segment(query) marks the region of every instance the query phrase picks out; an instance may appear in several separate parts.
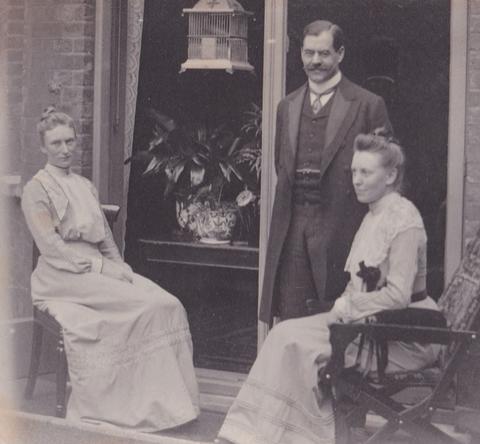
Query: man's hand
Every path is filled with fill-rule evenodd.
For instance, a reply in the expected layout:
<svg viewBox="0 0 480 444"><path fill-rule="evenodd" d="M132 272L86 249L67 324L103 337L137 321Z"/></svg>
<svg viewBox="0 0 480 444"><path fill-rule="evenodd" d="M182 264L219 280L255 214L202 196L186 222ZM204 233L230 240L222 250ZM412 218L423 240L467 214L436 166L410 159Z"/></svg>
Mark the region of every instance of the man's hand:
<svg viewBox="0 0 480 444"><path fill-rule="evenodd" d="M126 264L120 264L113 261L105 257L102 258L103 263L101 273L112 278L120 280L127 282L132 283L133 279L133 274L130 267Z"/></svg>

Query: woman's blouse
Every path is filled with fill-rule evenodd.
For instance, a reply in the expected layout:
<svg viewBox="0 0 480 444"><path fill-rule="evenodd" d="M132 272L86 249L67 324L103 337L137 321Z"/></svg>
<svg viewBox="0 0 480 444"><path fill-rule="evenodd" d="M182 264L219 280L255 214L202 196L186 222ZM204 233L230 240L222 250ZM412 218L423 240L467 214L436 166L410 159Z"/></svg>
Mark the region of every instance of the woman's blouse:
<svg viewBox="0 0 480 444"><path fill-rule="evenodd" d="M102 266L102 255L116 262L123 262L116 246L109 226L99 204L96 191L93 185L89 180L70 171L47 164L45 168L37 173L25 186L22 197L22 207L27 223L43 259L53 267L76 273L101 272Z"/></svg>
<svg viewBox="0 0 480 444"><path fill-rule="evenodd" d="M427 237L421 216L417 209L410 201L393 191L385 196L371 206L355 236L345 268L350 274L350 280L342 296L336 300L333 310L337 317L345 322L350 322L361 319L380 311L388 309L399 309L407 307L411 302L411 295L426 290L426 247ZM358 276L361 260L366 266L380 268L380 278L376 290L367 292L362 278Z"/></svg>

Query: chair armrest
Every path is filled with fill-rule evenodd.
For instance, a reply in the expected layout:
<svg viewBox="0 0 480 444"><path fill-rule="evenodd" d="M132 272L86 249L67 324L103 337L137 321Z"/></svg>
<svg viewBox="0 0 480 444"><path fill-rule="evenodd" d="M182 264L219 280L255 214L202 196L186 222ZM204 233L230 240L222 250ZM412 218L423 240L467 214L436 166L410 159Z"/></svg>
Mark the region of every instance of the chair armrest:
<svg viewBox="0 0 480 444"><path fill-rule="evenodd" d="M417 326L373 323L367 324L351 324L335 323L330 326L330 341L336 341L338 337L346 335L354 335L354 337L361 333L365 334L370 338L374 340L379 339L390 341L415 342L438 344L448 344L454 341L469 341L477 339L477 331L463 331L453 330L446 328L438 328Z"/></svg>
<svg viewBox="0 0 480 444"><path fill-rule="evenodd" d="M108 223L111 229L113 228L113 225L116 221L118 217L120 210L120 206L111 204L102 204L101 207L104 213Z"/></svg>
<svg viewBox="0 0 480 444"><path fill-rule="evenodd" d="M330 341L332 348L332 355L323 372L322 379L331 383L335 380L339 373L344 369L345 359L345 351L348 345L360 334L365 334L369 339L389 341L416 342L438 344L448 344L452 342L470 342L478 339L478 333L474 331L457 331L444 328L439 328L386 324L351 324L335 323L330 326Z"/></svg>

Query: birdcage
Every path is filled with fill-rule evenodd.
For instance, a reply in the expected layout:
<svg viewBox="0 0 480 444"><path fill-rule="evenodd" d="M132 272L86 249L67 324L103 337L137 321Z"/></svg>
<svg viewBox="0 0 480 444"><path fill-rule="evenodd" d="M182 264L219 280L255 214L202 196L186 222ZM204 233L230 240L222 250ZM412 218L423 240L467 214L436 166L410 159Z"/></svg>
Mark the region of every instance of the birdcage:
<svg viewBox="0 0 480 444"><path fill-rule="evenodd" d="M224 69L231 74L236 70L245 70L250 71L254 69L248 62L248 47L247 43L248 23L248 17L253 14L247 11L235 0L200 0L191 8L183 9L183 13L188 15L188 58L181 66L180 72L190 69Z"/></svg>

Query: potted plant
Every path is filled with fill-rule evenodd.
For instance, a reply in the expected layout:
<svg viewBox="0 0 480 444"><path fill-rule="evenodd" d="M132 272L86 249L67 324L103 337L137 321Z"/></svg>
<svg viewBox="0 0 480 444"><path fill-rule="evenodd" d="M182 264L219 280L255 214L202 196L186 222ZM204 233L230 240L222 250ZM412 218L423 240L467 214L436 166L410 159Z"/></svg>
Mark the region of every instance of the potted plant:
<svg viewBox="0 0 480 444"><path fill-rule="evenodd" d="M162 174L166 179L164 198L174 193L176 197L177 220L181 228L192 230L203 242L229 242L238 216L238 207L234 201L225 200L225 189L234 182L241 188L243 181L243 176L238 165L238 152L241 147L242 137L237 136L224 125L220 125L209 133L203 125L180 126L172 119L154 109L148 109L147 116L152 122L152 134L146 150L134 157L139 158L148 157L148 164L143 175Z"/></svg>

